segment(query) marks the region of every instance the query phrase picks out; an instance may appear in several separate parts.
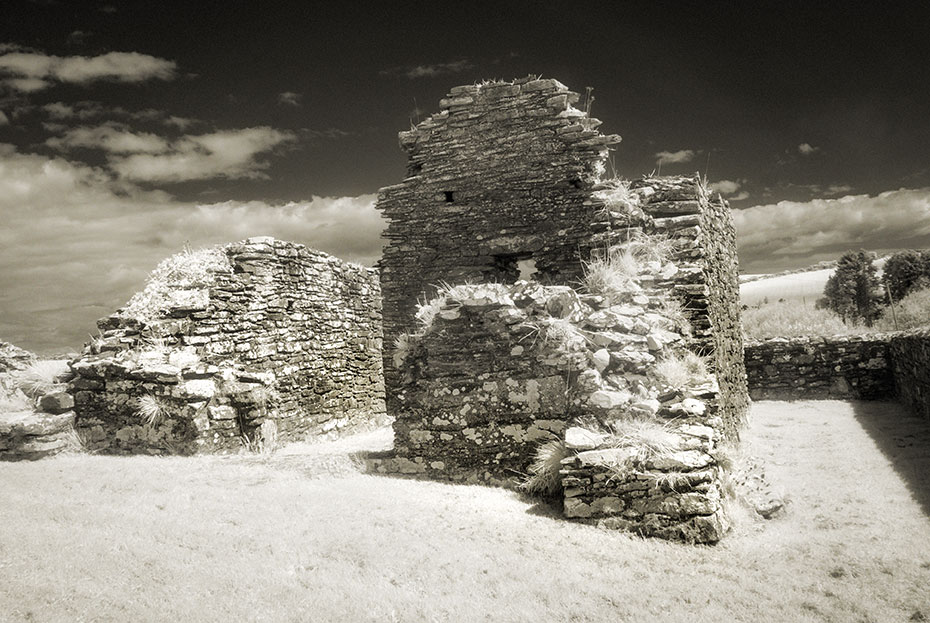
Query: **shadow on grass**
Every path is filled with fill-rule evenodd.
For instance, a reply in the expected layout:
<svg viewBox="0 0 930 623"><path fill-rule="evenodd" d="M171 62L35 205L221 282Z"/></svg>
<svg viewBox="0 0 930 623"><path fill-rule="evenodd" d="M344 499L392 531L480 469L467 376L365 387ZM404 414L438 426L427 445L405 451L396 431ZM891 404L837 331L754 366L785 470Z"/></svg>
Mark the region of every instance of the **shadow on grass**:
<svg viewBox="0 0 930 623"><path fill-rule="evenodd" d="M882 401L852 401L855 418L875 442L890 462L926 515L930 518L930 420L916 416L904 404Z"/></svg>

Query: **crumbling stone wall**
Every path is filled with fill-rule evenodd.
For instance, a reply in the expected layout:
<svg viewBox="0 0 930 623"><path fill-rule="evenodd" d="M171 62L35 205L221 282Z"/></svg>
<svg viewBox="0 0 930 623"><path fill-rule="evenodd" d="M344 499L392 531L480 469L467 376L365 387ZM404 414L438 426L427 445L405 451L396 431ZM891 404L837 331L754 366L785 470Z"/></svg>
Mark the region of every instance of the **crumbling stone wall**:
<svg viewBox="0 0 930 623"><path fill-rule="evenodd" d="M600 421L641 415L664 437L667 454L687 453L657 462L627 455L608 438L583 451L576 446L563 464L566 483L565 515L590 522L613 518L613 526L698 541L715 541L725 528L719 501L720 467L712 454L720 441L736 438L748 404L742 355L734 229L726 203L711 198L698 178L647 178L630 186L601 179L609 145L619 139L597 133L598 121L572 106L580 98L555 80L521 80L456 87L441 104L443 110L400 137L409 158L408 177L400 184L382 189L378 205L389 221L381 267L386 338L385 359L388 411L395 419L395 457L376 463L376 468L469 481L506 482L525 474L534 451L544 439L562 439L586 415ZM671 262L647 266L621 291L607 297L577 289L585 276L587 261L639 236L672 238ZM718 374L695 386L666 387L655 379L655 365L689 349L707 357ZM617 490L603 487L618 480L610 462L576 459L589 450L633 466L631 476L673 485L702 498L702 504L678 504L665 486L630 487L616 500ZM701 477L680 476L703 469ZM675 301L685 309L679 321Z"/></svg>
<svg viewBox="0 0 930 623"><path fill-rule="evenodd" d="M903 332L851 336L775 338L747 343L745 353L750 395L755 399L828 398L887 399L896 397L918 415L930 418L930 333L926 329Z"/></svg>
<svg viewBox="0 0 930 623"><path fill-rule="evenodd" d="M833 398L878 399L895 396L895 375L892 370L892 335L867 334L858 336L776 338L746 343L745 356L749 390L752 399Z"/></svg>
<svg viewBox="0 0 930 623"><path fill-rule="evenodd" d="M218 263L200 283L162 282L158 288L148 287L124 309L98 322L101 334L71 365L77 376L70 386L75 400L76 429L91 449L115 453L214 452L238 449L243 443L261 445L344 429L384 416L381 358L380 296L377 273L294 243L265 238L252 238L221 248ZM138 299L157 312L149 317L132 312Z"/></svg>
<svg viewBox="0 0 930 623"><path fill-rule="evenodd" d="M413 319L417 303L433 298L440 283L515 282L521 267L533 262L537 280L566 284L582 278L580 258L589 256L596 243L592 236L607 225L598 212L602 205L591 201L591 190L604 169L608 146L621 140L595 131L600 122L572 106L580 97L556 80L527 78L508 82L494 82L456 87L439 103L442 111L400 135L400 145L408 154L408 175L402 183L381 189L377 205L388 221L380 269L384 311L384 337L389 347L398 336L416 329ZM384 362L388 388L393 387L393 362L388 348Z"/></svg>
<svg viewBox="0 0 930 623"><path fill-rule="evenodd" d="M0 340L0 461L35 460L70 449L77 449L72 426L74 417L72 397L64 391L71 374L64 360L39 360L35 354Z"/></svg>

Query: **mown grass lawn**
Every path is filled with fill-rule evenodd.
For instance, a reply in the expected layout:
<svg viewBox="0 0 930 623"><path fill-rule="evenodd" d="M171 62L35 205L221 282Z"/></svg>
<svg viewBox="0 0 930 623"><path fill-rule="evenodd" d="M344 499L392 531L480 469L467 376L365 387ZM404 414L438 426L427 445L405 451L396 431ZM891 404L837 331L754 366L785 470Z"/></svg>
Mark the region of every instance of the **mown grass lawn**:
<svg viewBox="0 0 930 623"><path fill-rule="evenodd" d="M66 455L34 463L0 464L0 621L397 621L901 621L930 619L930 532L922 468L930 450L930 423L912 419L893 403L756 402L746 441L770 463L769 477L791 495L786 516L768 521L744 519L722 543L713 547L680 545L608 532L558 519L550 510L511 491L370 476L360 473L346 454L362 448L378 449L390 444L388 431L376 431L338 442L289 447L272 457L132 458ZM904 435L895 422L907 422Z"/></svg>

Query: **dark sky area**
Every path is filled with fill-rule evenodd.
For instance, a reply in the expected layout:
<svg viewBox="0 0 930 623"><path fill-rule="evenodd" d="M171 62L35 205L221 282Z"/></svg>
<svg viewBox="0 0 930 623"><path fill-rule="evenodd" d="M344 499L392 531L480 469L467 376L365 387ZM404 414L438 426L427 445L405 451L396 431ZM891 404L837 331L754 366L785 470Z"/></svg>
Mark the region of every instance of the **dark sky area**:
<svg viewBox="0 0 930 623"><path fill-rule="evenodd" d="M382 221L372 206L376 189L402 179L405 159L397 144L397 132L438 110L438 101L453 86L494 78L508 80L530 74L556 78L577 92L593 86L592 114L603 121L602 131L624 137L612 156L616 173L630 179L646 173L702 173L734 206L743 272L764 272L804 266L858 247L882 251L930 244L930 4L605 2L384 3L232 2L7 2L0 9L0 338L41 350L75 348L96 319L124 303L158 261L189 242L195 246L266 234L296 240L344 258L370 264L378 259Z"/></svg>

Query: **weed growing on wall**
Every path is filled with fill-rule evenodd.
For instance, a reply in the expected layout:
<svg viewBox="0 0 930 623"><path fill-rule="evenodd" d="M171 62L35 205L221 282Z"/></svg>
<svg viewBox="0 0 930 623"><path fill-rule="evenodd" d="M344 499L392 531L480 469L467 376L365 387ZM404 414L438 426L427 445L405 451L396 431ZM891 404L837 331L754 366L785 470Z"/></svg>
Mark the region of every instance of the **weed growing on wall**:
<svg viewBox="0 0 930 623"><path fill-rule="evenodd" d="M668 386L676 388L699 385L710 378L705 360L691 351L685 351L684 353L670 355L656 364L654 371L659 380L663 382Z"/></svg>
<svg viewBox="0 0 930 623"><path fill-rule="evenodd" d="M15 375L16 384L24 393L32 398L36 398L51 391L59 383L59 379L68 372L69 368L66 361L58 360L40 360L32 363L29 367Z"/></svg>
<svg viewBox="0 0 930 623"><path fill-rule="evenodd" d="M655 273L668 264L673 248L673 242L665 235L650 235L634 230L629 233L626 241L611 247L603 252L597 253L589 260L583 263L584 278L583 283L588 292L604 296L610 300L615 300L627 294L632 290L639 290L637 280L642 273L647 272Z"/></svg>
<svg viewBox="0 0 930 623"><path fill-rule="evenodd" d="M146 394L136 399L136 412L143 421L150 426L155 427L168 415L168 408L164 401L157 397Z"/></svg>
<svg viewBox="0 0 930 623"><path fill-rule="evenodd" d="M562 490L561 477L559 473L561 466L561 461L569 455L562 440L551 440L541 445L537 450L533 461L529 468L530 475L522 485L523 490L532 495L545 496L555 496Z"/></svg>
<svg viewBox="0 0 930 623"><path fill-rule="evenodd" d="M182 252L167 258L158 264L150 276L146 287L132 297L122 311L123 315L145 321L156 319L171 291L204 287L213 283L217 272L231 271L231 265L223 247L218 246L196 250L186 249Z"/></svg>

